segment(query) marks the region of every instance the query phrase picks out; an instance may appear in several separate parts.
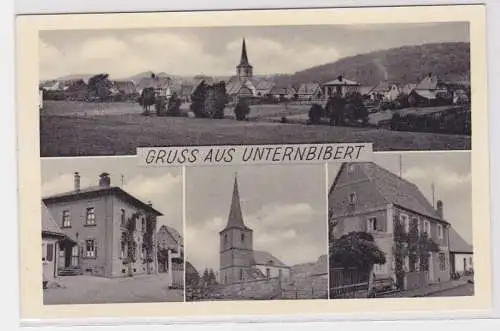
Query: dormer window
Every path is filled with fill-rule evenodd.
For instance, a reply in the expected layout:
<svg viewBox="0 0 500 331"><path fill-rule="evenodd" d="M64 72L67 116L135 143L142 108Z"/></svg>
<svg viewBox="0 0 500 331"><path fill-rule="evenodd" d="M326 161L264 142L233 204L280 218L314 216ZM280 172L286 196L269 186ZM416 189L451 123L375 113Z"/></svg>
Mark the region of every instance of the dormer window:
<svg viewBox="0 0 500 331"><path fill-rule="evenodd" d="M354 164L349 164L347 168L348 174L351 175L354 173Z"/></svg>

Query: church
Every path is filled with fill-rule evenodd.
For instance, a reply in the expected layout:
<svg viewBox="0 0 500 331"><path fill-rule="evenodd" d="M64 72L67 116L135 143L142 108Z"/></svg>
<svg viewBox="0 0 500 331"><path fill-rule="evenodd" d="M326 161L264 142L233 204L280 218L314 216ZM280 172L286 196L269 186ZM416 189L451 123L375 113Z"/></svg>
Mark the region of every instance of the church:
<svg viewBox="0 0 500 331"><path fill-rule="evenodd" d="M245 225L242 214L237 177L235 176L231 203L227 223L225 227L219 232L220 238L220 263L219 282L225 285L263 279L279 278L284 281L289 280L291 268L275 257L268 252L255 250L253 248L253 239L254 233L252 229Z"/></svg>
<svg viewBox="0 0 500 331"><path fill-rule="evenodd" d="M257 83L254 79L253 74L253 66L250 64L247 53L246 42L243 38L242 47L240 61L236 68L236 75L231 77L226 83L226 92L230 98L234 101L241 97L251 97L257 95L257 88L256 90Z"/></svg>

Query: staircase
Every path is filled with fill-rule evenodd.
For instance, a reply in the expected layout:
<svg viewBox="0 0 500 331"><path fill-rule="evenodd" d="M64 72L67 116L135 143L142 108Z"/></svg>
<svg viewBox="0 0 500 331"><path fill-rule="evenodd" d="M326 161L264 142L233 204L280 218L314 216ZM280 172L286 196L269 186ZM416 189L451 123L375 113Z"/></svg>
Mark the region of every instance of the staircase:
<svg viewBox="0 0 500 331"><path fill-rule="evenodd" d="M81 270L77 267L66 267L62 269L59 269L58 271L58 275L61 276L74 276L79 275L81 274Z"/></svg>

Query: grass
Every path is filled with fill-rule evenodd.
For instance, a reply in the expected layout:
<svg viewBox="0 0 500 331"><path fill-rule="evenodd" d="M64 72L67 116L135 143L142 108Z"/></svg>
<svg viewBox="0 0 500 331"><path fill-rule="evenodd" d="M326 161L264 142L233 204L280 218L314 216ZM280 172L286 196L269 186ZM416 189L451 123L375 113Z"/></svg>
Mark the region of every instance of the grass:
<svg viewBox="0 0 500 331"><path fill-rule="evenodd" d="M320 125L316 126L301 124L282 124L270 120L284 116L303 114L308 111L308 105L290 106L286 109L281 105L266 105L252 106L250 121L240 122L229 118L220 120L179 117L171 117L141 116L142 109L137 104L131 103L87 104L75 102L46 102L40 118L41 157L74 156L134 155L138 147L193 145L272 144L366 142L374 142L374 151L409 150L458 150L471 149L470 137L459 135L391 131L383 129L369 128L335 127ZM230 116L230 109L225 114Z"/></svg>

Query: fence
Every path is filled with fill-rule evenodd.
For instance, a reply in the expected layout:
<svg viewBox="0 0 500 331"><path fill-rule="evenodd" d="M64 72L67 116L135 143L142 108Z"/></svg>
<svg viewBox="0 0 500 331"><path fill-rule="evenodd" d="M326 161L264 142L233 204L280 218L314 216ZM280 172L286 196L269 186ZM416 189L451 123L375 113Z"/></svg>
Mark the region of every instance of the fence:
<svg viewBox="0 0 500 331"><path fill-rule="evenodd" d="M366 297L368 296L369 278L369 273L360 271L355 269L330 269L330 298L347 298Z"/></svg>
<svg viewBox="0 0 500 331"><path fill-rule="evenodd" d="M172 288L180 289L184 288L184 267L182 263L172 263L170 273L169 271L170 277L170 282L169 287Z"/></svg>

